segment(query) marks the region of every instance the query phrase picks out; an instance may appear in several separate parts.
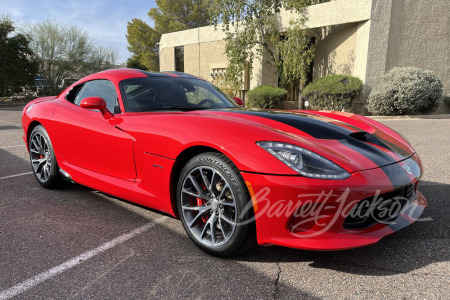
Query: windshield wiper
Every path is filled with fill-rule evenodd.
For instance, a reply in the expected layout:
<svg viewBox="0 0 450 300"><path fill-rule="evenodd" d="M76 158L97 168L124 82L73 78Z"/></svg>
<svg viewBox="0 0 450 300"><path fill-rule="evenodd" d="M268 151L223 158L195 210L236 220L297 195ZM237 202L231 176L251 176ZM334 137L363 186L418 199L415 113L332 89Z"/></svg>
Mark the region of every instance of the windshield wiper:
<svg viewBox="0 0 450 300"><path fill-rule="evenodd" d="M167 107L150 108L142 109L141 112L150 111L159 111L172 110L191 111L197 110L210 109L209 107L198 107L180 106L165 106Z"/></svg>

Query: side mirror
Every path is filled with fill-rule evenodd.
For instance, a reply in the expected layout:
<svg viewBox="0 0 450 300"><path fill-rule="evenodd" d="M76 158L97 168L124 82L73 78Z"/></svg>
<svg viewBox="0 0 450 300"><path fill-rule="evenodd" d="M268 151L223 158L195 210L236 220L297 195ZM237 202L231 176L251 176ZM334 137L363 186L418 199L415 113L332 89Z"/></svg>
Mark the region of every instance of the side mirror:
<svg viewBox="0 0 450 300"><path fill-rule="evenodd" d="M243 105L244 107L244 102L241 98L237 97L234 97L233 99L236 103L237 104L242 107Z"/></svg>
<svg viewBox="0 0 450 300"><path fill-rule="evenodd" d="M106 107L106 103L104 99L99 97L89 97L82 99L79 106L86 109L99 110L106 119L109 119L113 117L113 115Z"/></svg>

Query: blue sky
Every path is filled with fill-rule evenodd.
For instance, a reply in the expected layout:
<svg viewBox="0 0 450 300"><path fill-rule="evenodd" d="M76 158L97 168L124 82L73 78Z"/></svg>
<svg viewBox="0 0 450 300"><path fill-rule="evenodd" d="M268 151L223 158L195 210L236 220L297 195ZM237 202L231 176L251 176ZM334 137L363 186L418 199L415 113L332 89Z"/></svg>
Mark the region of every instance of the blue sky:
<svg viewBox="0 0 450 300"><path fill-rule="evenodd" d="M153 25L147 15L147 13L152 7L156 7L155 0L126 0L118 1L96 0L0 0L0 15L9 15L17 28L28 22L34 23L42 21L48 18L52 19L56 19L60 22L75 25L88 32L98 45L110 46L118 50L119 54L119 63L124 62L131 54L127 51L126 31L127 21L131 21L132 18L139 18L147 22L148 24Z"/></svg>

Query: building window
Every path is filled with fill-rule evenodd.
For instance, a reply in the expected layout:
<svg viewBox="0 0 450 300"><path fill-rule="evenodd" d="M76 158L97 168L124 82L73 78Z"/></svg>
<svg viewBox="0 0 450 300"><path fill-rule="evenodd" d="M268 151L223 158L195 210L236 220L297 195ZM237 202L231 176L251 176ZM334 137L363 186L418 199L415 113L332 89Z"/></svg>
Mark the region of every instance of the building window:
<svg viewBox="0 0 450 300"><path fill-rule="evenodd" d="M179 46L181 47L175 47L175 71L182 72L184 72L184 46Z"/></svg>
<svg viewBox="0 0 450 300"><path fill-rule="evenodd" d="M226 68L213 68L211 74L210 74L213 79L223 78L226 74Z"/></svg>

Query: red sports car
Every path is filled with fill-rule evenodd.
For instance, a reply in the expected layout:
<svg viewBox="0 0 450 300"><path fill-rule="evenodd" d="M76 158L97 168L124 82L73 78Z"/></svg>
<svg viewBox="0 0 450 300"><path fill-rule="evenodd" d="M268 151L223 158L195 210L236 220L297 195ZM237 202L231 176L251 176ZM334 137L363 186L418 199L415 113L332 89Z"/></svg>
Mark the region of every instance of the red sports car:
<svg viewBox="0 0 450 300"><path fill-rule="evenodd" d="M74 83L58 96L35 99L24 107L22 119L25 142L29 151L32 169L39 183L46 188L57 188L65 179L135 203L161 211L180 219L188 235L197 246L214 255L225 256L234 254L257 242L261 245L275 245L314 250L337 250L369 245L415 221L428 203L416 187L423 172L421 162L411 145L399 134L378 122L361 116L343 112L255 110L242 108L218 89L206 81L190 75L176 72L153 73L132 69L117 69L93 74Z"/></svg>

